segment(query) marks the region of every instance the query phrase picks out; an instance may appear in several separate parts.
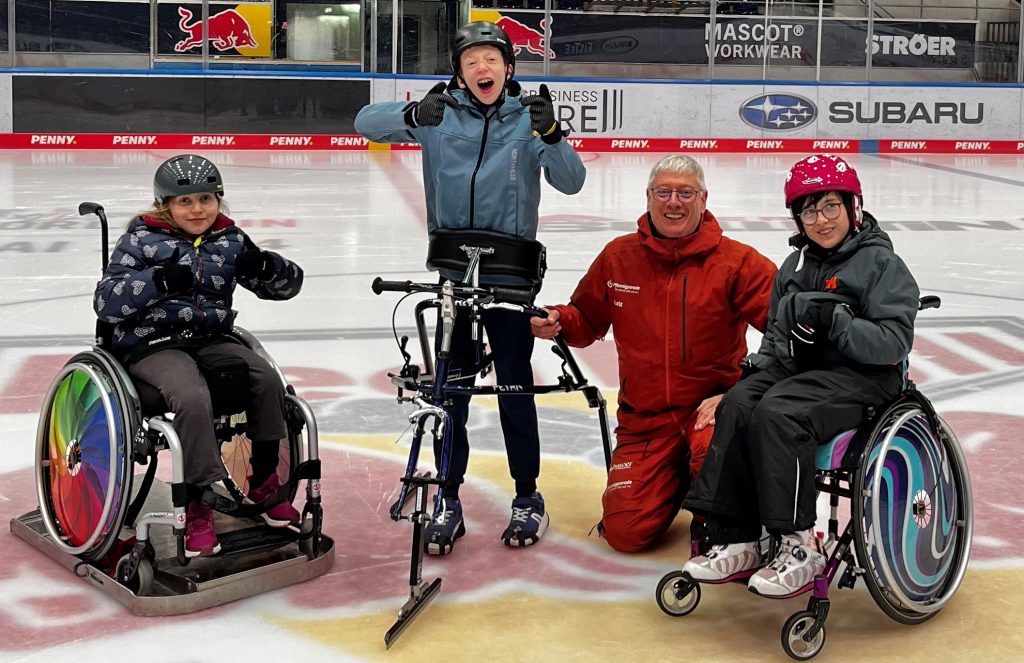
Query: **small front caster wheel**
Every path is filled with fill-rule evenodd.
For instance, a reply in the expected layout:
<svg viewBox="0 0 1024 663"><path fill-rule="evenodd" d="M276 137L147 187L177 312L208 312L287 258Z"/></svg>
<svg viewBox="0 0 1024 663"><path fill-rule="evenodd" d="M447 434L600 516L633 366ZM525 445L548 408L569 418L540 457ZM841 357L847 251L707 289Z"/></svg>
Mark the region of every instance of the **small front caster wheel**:
<svg viewBox="0 0 1024 663"><path fill-rule="evenodd" d="M133 572L131 568L131 555L126 555L118 561L116 569L116 577L118 582L130 590L137 596L146 596L152 592L154 577L153 563L147 558L141 558Z"/></svg>
<svg viewBox="0 0 1024 663"><path fill-rule="evenodd" d="M781 638L782 647L787 655L796 660L808 660L816 656L822 650L826 636L824 625L814 637L808 640L806 635L815 621L815 615L808 611L801 611L792 615L785 623L782 629Z"/></svg>
<svg viewBox="0 0 1024 663"><path fill-rule="evenodd" d="M699 584L684 577L681 571L677 570L667 574L659 581L656 591L656 601L660 609L665 613L671 616L678 617L684 616L695 610L700 601L701 591Z"/></svg>

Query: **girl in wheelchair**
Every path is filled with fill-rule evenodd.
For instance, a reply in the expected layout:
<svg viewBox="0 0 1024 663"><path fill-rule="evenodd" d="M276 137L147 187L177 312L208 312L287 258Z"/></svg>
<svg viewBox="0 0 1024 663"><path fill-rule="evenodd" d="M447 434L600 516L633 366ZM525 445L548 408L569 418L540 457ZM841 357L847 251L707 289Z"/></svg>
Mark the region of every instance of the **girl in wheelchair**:
<svg viewBox="0 0 1024 663"><path fill-rule="evenodd" d="M742 380L726 394L716 413L715 431L706 459L683 506L706 520L708 550L685 563L681 572L693 581L719 583L749 575L748 589L764 596L781 597L797 594L825 570L826 558L814 528L816 518L815 455L818 444L861 424L867 409L885 404L900 394L903 376L900 364L910 353L920 289L904 262L894 253L890 239L871 215L862 211L862 188L855 170L840 157L819 154L799 161L789 172L783 192L799 233L790 242L797 250L785 260L774 282L766 332L758 352L745 359ZM765 565L759 541L763 526L776 540L777 555Z"/></svg>
<svg viewBox="0 0 1024 663"><path fill-rule="evenodd" d="M247 366L249 381L246 397L247 433L253 444L248 497L258 503L279 491L277 471L279 441L287 435L282 382L267 360L223 334L231 330L236 313L232 308L232 296L237 283L264 299L285 300L299 294L303 279L301 267L275 253L262 250L224 213L222 176L215 165L200 155L179 155L164 162L154 175L154 206L129 222L94 293L94 308L100 320L112 326L111 346L135 380L155 387L174 416L173 426L183 446L185 481L203 490L226 476L214 430L211 395L199 367L240 360ZM187 557L212 555L220 551L211 508L195 499L188 504L185 547ZM299 521L299 513L285 500L262 515L269 525L282 528Z"/></svg>

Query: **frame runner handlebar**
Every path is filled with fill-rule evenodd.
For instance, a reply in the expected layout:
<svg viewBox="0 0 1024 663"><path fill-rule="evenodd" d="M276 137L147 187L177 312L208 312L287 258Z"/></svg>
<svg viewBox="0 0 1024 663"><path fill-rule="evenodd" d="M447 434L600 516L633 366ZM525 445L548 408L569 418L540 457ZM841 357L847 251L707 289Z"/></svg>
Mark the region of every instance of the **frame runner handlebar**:
<svg viewBox="0 0 1024 663"><path fill-rule="evenodd" d="M472 286L452 284L452 294L459 298L478 298L478 304L485 308L499 308L527 313L536 317L547 317L547 311L530 305L534 294L528 290L497 286ZM386 291L394 292L442 294L442 284L430 283L418 283L410 280L402 281L389 281L377 276L371 286L374 293L378 295Z"/></svg>

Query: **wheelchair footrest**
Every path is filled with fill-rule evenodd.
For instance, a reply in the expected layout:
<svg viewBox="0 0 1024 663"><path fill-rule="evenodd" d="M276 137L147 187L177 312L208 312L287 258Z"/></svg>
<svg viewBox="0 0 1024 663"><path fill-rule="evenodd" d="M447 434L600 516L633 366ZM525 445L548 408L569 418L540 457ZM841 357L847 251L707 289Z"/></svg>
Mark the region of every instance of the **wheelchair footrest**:
<svg viewBox="0 0 1024 663"><path fill-rule="evenodd" d="M301 534L290 528L271 528L267 526L258 526L228 532L218 535L218 539L221 545L221 550L217 555L221 556L277 548L297 540Z"/></svg>

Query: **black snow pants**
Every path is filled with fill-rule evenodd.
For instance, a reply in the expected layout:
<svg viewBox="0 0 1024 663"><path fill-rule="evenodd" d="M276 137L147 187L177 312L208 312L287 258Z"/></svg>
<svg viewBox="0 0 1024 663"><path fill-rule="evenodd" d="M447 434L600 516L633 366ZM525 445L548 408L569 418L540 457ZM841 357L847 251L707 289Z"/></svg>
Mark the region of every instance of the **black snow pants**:
<svg viewBox="0 0 1024 663"><path fill-rule="evenodd" d="M684 502L684 508L706 517L711 544L739 543L758 539L762 525L771 532L788 533L812 528L816 519L815 458L817 446L828 442L834 435L856 427L865 420L867 407L885 405L899 394L903 378L898 366L858 366L806 371L791 376L778 366L749 376L730 389L717 408L714 434L704 463Z"/></svg>

